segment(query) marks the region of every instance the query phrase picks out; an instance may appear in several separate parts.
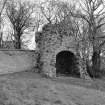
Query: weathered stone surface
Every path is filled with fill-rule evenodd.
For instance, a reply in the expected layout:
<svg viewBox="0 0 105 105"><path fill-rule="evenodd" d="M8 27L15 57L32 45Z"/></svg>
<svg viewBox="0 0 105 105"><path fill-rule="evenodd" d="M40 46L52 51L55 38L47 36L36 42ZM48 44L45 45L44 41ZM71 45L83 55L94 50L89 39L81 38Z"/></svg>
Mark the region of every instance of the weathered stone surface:
<svg viewBox="0 0 105 105"><path fill-rule="evenodd" d="M35 51L21 50L0 50L0 74L5 74L24 71L28 70L26 71L30 70L29 71L36 66L37 62L36 63L37 53Z"/></svg>
<svg viewBox="0 0 105 105"><path fill-rule="evenodd" d="M56 62L56 55L60 52L65 50L70 51L74 53L76 56L76 47L75 49L76 44L75 39L74 40L73 36L65 36L65 34L61 40L59 33L57 33L57 31L55 27L49 25L48 28L49 29L45 29L41 31L43 32L38 34L38 32L36 36L37 42L36 40L37 44L37 48L36 48L39 52L41 56L40 62L41 61L43 65L42 66L42 70L45 74L50 76L51 77L56 75L56 70L55 66Z"/></svg>

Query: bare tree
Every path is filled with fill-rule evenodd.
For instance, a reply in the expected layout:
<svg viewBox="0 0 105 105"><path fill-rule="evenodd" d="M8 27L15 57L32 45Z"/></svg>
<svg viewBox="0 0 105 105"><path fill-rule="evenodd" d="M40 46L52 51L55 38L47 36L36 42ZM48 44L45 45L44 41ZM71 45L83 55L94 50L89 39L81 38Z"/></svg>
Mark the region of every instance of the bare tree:
<svg viewBox="0 0 105 105"><path fill-rule="evenodd" d="M102 38L105 38L104 34L102 34L103 32L102 28L105 24L105 10L104 1L102 0L81 0L79 3L82 10L81 13L76 14L72 12L71 11L71 15L75 17L84 19L87 22L88 26L87 25L88 32L88 36L89 40L92 44L93 48L93 55L92 59L93 63L93 70L96 71L100 70L100 55L102 46L105 44L105 40Z"/></svg>
<svg viewBox="0 0 105 105"><path fill-rule="evenodd" d="M2 46L3 34L2 29L3 21L2 14L4 9L7 2L7 0L1 0L0 3L1 6L0 11L0 49Z"/></svg>
<svg viewBox="0 0 105 105"><path fill-rule="evenodd" d="M78 22L82 19L84 21L85 21L86 30L85 30L87 33L88 37L86 37L88 41L93 48L91 49L93 52L92 59L91 59L93 64L92 67L93 71L98 71L100 68L100 55L102 46L105 44L105 42L104 37L105 39L104 33L102 29L102 28L105 24L105 10L104 1L100 0L78 0L78 2L76 3L80 4L75 10L71 9L71 4L70 6L68 5L66 6L69 12L70 16L73 16L71 17L79 19ZM85 34L83 29L81 29L83 32L84 37L86 33ZM75 6L73 7L76 7L76 4L71 3ZM85 41L84 39L83 43ZM84 46L82 46L83 47L84 49ZM82 45L82 43L80 44Z"/></svg>
<svg viewBox="0 0 105 105"><path fill-rule="evenodd" d="M33 5L28 2L24 2L18 1L20 2L9 1L11 2L8 2L6 10L7 16L9 19L13 27L14 31L15 44L15 48L17 49L21 49L21 37L24 31L24 30L28 29L31 25L32 21L32 17L31 16L33 12Z"/></svg>
<svg viewBox="0 0 105 105"><path fill-rule="evenodd" d="M57 10L56 5L56 0L44 0L44 1L39 3L39 7L42 14L49 24L50 23L51 23L55 21L56 13L56 8Z"/></svg>
<svg viewBox="0 0 105 105"><path fill-rule="evenodd" d="M91 54L92 56L92 50L91 52L92 46L89 40L88 35L87 27L84 21L82 20L79 25L79 22L76 22L77 29L77 33L75 35L75 39L77 43L76 49L79 62L80 74L81 78L88 79L92 79L90 77L90 73L88 72L87 67L87 62L90 62L88 63L90 66L92 62L90 60Z"/></svg>

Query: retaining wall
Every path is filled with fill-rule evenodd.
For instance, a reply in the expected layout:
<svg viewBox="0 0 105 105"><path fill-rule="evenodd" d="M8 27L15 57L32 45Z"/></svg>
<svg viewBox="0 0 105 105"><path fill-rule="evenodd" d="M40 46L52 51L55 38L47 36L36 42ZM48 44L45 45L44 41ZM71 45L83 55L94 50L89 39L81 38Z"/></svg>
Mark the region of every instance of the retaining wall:
<svg viewBox="0 0 105 105"><path fill-rule="evenodd" d="M1 49L0 52L0 74L4 74L9 73L18 72L28 70L30 70L36 66L36 60L37 54L36 52L31 50L32 51L28 50L7 50Z"/></svg>

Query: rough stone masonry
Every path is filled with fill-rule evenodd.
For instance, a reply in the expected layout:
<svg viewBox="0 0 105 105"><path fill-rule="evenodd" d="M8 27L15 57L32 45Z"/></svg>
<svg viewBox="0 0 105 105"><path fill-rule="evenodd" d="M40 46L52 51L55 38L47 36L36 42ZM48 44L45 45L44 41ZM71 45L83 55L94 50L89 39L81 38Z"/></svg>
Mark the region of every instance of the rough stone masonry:
<svg viewBox="0 0 105 105"><path fill-rule="evenodd" d="M56 66L55 68L56 62L56 55L61 52L64 51L69 51L75 54L73 55L76 55L76 42L73 36L62 36L62 39L61 37L57 31L55 25L54 23L54 25L50 24L48 24L44 26L41 32L36 33L36 48L37 50L40 54L41 55L40 58L41 65L40 65L43 72L45 74L51 77L57 76L56 75Z"/></svg>

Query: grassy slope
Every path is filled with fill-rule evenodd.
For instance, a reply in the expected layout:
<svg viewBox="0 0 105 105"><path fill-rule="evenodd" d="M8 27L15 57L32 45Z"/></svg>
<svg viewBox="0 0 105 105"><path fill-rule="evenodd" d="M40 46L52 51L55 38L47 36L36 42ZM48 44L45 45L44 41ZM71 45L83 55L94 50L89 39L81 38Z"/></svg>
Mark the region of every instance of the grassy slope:
<svg viewBox="0 0 105 105"><path fill-rule="evenodd" d="M104 86L105 88L105 83L101 80L95 80L94 82L90 81L87 81L75 78L67 77L68 78L61 77L57 79L51 79L45 78L39 75L40 74L25 72L19 72L21 73L17 73L5 75L0 76L0 105L105 105L105 91ZM100 86L97 85L99 84Z"/></svg>

